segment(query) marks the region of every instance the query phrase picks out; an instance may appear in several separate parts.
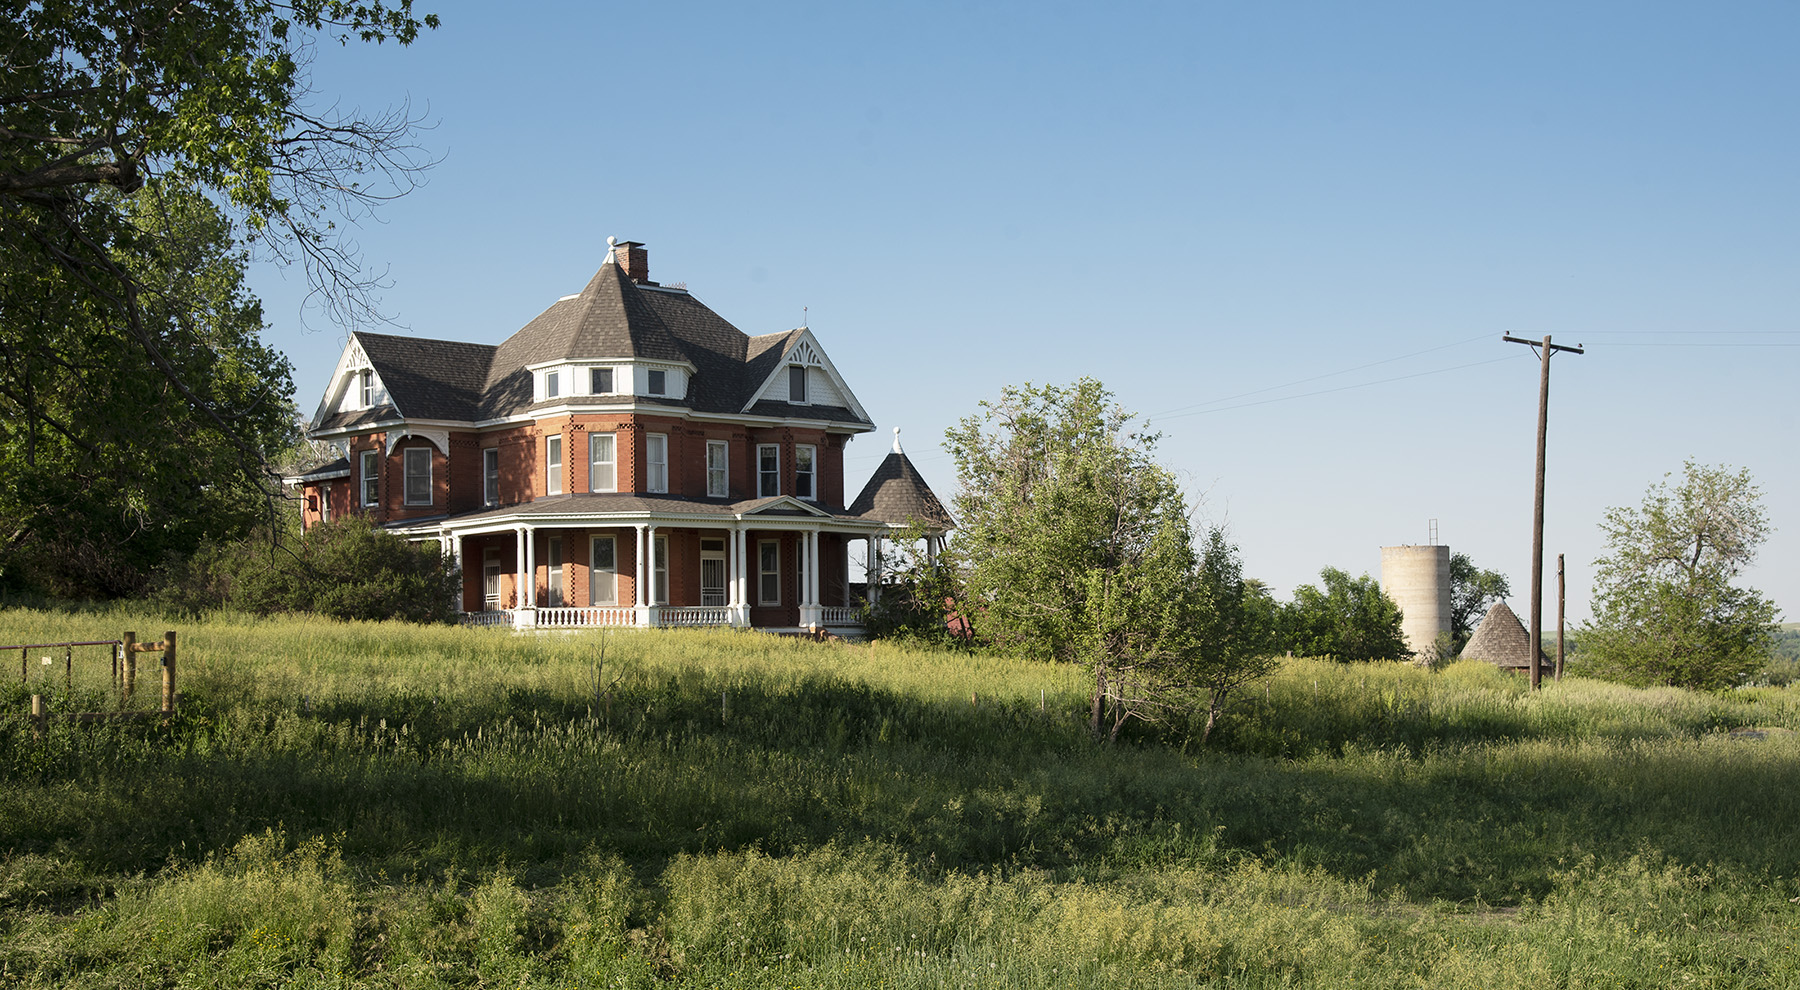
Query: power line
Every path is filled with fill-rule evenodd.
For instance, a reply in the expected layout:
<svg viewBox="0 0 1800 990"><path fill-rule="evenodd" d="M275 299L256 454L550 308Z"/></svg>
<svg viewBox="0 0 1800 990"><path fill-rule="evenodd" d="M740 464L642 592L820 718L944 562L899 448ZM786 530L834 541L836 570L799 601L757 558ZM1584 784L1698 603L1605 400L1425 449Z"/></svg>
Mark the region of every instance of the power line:
<svg viewBox="0 0 1800 990"><path fill-rule="evenodd" d="M1427 371L1292 395L1282 396L1229 406L1148 417L1150 422L1160 422L1164 420L1238 409L1346 391L1452 372L1505 361L1521 359L1524 355L1510 356L1496 358ZM1262 389L1245 395L1258 394L1272 389Z"/></svg>
<svg viewBox="0 0 1800 990"><path fill-rule="evenodd" d="M1390 358L1294 381L1191 405L1176 408L1152 415L1156 417L1168 417L1172 413L1183 413L1189 410L1196 410L1202 407L1235 400L1355 372L1454 347L1489 339L1489 332L1474 337L1413 352ZM1324 394L1322 391L1308 394Z"/></svg>

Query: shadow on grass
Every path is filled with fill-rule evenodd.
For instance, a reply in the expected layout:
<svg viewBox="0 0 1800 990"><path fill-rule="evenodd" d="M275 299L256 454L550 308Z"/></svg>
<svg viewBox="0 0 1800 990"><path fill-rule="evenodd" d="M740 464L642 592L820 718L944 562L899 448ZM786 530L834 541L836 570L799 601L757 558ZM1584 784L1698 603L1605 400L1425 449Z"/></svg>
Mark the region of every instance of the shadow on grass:
<svg viewBox="0 0 1800 990"><path fill-rule="evenodd" d="M1087 740L1079 712L1029 703L934 702L833 679L806 680L776 689L675 678L660 686L581 698L518 691L486 702L406 694L304 710L194 698L180 721L162 730L58 728L36 743L21 724L0 729L0 850L9 857L46 856L68 863L66 888L90 894L94 876L141 873L219 853L268 828L333 840L352 869L399 880L512 868L529 884L553 884L597 850L622 856L644 876L657 876L678 854L756 849L774 856L868 837L894 846L923 870L1034 871L1095 880L1176 865L1202 866L1243 858L1312 866L1411 896L1508 904L1547 894L1558 871L1584 856L1656 851L1680 861L1756 875L1789 867L1800 817L1800 765L1790 741L1736 742L1687 736L1590 740L1521 737L1515 723L1489 742L1472 739L1468 725L1404 745L1347 743L1300 759L1180 751L1151 743L1106 747Z"/></svg>

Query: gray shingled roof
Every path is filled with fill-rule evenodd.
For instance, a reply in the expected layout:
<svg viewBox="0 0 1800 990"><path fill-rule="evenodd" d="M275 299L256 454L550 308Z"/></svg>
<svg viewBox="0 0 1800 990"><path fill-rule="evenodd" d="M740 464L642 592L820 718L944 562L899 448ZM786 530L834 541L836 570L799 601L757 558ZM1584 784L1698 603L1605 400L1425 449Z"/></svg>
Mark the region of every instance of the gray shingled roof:
<svg viewBox="0 0 1800 990"><path fill-rule="evenodd" d="M1504 668L1526 670L1530 668L1532 650L1529 633L1505 602L1501 601L1492 606L1461 653L1462 658L1488 661Z"/></svg>
<svg viewBox="0 0 1800 990"><path fill-rule="evenodd" d="M491 518L496 519L529 516L662 513L732 516L740 514L782 516L854 519L858 514L848 510L835 510L823 505L815 506L818 514L797 508L780 507L761 511L766 506L788 500L780 496L744 500L622 493L569 493L561 495L541 497L529 502L462 513L455 517L460 525Z"/></svg>
<svg viewBox="0 0 1800 990"><path fill-rule="evenodd" d="M490 345L361 332L355 335L401 415L416 419L472 420L478 417L489 368L497 348Z"/></svg>
<svg viewBox="0 0 1800 990"><path fill-rule="evenodd" d="M694 369L686 398L661 401L700 412L734 414L744 410L801 336L799 330L749 337L685 290L634 283L610 256L579 294L556 302L498 346L361 332L356 335L392 399L392 406L335 413L316 426L318 430L351 428L399 418L468 421L500 418L530 411L533 404L533 382L528 367L549 362L638 358L689 363ZM749 411L754 415L872 426L846 407L762 401ZM635 402L659 401L639 395Z"/></svg>
<svg viewBox="0 0 1800 990"><path fill-rule="evenodd" d="M894 450L889 453L849 508L849 514L897 525L921 524L934 529L946 530L955 528L954 520L902 451Z"/></svg>

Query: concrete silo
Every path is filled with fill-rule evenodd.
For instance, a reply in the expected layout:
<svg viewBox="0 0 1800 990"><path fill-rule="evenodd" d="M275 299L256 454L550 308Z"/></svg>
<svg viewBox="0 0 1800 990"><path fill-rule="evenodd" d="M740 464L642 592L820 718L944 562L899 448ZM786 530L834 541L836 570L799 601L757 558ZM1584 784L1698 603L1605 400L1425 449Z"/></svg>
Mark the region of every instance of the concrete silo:
<svg viewBox="0 0 1800 990"><path fill-rule="evenodd" d="M1416 654L1422 654L1431 649L1440 633L1448 633L1451 628L1451 605L1450 548L1446 545L1413 545L1382 548L1381 589L1399 606L1403 614L1402 629L1408 648Z"/></svg>

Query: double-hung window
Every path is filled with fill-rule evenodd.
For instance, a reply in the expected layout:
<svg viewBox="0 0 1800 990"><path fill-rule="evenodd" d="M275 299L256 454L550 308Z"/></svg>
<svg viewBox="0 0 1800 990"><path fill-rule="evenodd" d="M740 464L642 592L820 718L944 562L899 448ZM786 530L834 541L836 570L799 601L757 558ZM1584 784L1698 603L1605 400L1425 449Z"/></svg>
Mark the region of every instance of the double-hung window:
<svg viewBox="0 0 1800 990"><path fill-rule="evenodd" d="M665 605L669 602L668 538L664 536L657 536L654 541L653 594L654 604Z"/></svg>
<svg viewBox="0 0 1800 990"><path fill-rule="evenodd" d="M611 605L617 602L617 567L615 538L611 536L597 536L592 538L589 579L590 605Z"/></svg>
<svg viewBox="0 0 1800 990"><path fill-rule="evenodd" d="M668 491L668 471L667 436L663 434L648 434L646 438L646 491L656 493L664 493Z"/></svg>
<svg viewBox="0 0 1800 990"><path fill-rule="evenodd" d="M484 504L490 506L499 505L499 449L491 447L483 449L483 486Z"/></svg>
<svg viewBox="0 0 1800 990"><path fill-rule="evenodd" d="M561 435L546 437L546 494L551 495L561 494L563 490L563 452Z"/></svg>
<svg viewBox="0 0 1800 990"><path fill-rule="evenodd" d="M611 492L616 490L616 469L615 436L610 433L590 433L589 438L589 490L593 492Z"/></svg>
<svg viewBox="0 0 1800 990"><path fill-rule="evenodd" d="M552 536L547 538L546 568L547 572L547 585L546 604L550 607L561 607L564 603L564 592L563 541L562 537Z"/></svg>
<svg viewBox="0 0 1800 990"><path fill-rule="evenodd" d="M706 446L707 470L707 493L709 497L727 497L729 492L728 461L728 445L726 441L709 441Z"/></svg>
<svg viewBox="0 0 1800 990"><path fill-rule="evenodd" d="M780 469L779 444L758 445L758 497L768 497L780 494Z"/></svg>
<svg viewBox="0 0 1800 990"><path fill-rule="evenodd" d="M360 407L365 408L372 408L374 404L373 370L364 369L359 376L359 389Z"/></svg>
<svg viewBox="0 0 1800 990"><path fill-rule="evenodd" d="M759 572L759 589L758 600L760 605L780 605L780 542L775 540L764 540L758 542Z"/></svg>
<svg viewBox="0 0 1800 990"><path fill-rule="evenodd" d="M796 445L795 450L795 478L794 493L797 498L812 500L816 498L815 481L815 447L810 445Z"/></svg>
<svg viewBox="0 0 1800 990"><path fill-rule="evenodd" d="M404 478L404 501L406 505L432 505L432 450L428 447L414 447L403 450Z"/></svg>
<svg viewBox="0 0 1800 990"><path fill-rule="evenodd" d="M365 450L360 453L359 462L361 505L366 506L375 506L379 500L379 463L380 453L375 450Z"/></svg>

